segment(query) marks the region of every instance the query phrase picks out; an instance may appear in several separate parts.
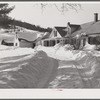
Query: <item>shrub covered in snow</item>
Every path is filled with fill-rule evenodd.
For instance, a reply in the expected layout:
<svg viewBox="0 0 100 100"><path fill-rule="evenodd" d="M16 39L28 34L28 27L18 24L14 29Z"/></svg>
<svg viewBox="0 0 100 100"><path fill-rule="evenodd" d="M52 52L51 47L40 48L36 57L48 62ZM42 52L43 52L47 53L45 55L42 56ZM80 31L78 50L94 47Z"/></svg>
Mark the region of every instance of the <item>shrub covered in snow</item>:
<svg viewBox="0 0 100 100"><path fill-rule="evenodd" d="M68 44L67 43L64 47L65 50L73 50L74 48L72 45Z"/></svg>

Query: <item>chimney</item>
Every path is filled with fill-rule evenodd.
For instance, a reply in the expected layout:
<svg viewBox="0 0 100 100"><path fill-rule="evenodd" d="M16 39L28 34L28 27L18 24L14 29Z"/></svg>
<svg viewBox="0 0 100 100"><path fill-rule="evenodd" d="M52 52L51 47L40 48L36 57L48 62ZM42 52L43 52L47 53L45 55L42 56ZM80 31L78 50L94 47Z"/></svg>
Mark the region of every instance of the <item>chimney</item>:
<svg viewBox="0 0 100 100"><path fill-rule="evenodd" d="M94 22L97 22L98 20L98 13L94 13Z"/></svg>
<svg viewBox="0 0 100 100"><path fill-rule="evenodd" d="M70 26L70 22L69 22L66 24Z"/></svg>

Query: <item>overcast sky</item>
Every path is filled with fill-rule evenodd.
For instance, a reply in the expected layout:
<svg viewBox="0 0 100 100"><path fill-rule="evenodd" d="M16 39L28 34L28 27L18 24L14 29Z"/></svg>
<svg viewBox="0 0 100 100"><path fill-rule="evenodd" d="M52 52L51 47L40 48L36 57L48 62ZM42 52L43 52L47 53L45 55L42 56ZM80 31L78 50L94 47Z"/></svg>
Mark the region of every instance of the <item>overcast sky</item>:
<svg viewBox="0 0 100 100"><path fill-rule="evenodd" d="M11 16L13 18L18 19L16 20L21 20L32 24L39 25L42 27L47 27L62 26L66 26L67 24L67 22L69 22L73 24L80 24L92 21L94 20L94 13L98 13L99 15L99 20L100 18L100 3L97 2L93 3L87 3L89 2L84 3L80 3L81 5L81 9L77 12L73 10L68 10L65 14L61 14L54 6L50 7L48 7L42 12L41 8L39 7L41 6L34 5L37 3L33 2L29 3L22 2L18 3L19 2L15 3L14 2L12 3L8 3L12 6L13 5L15 5L15 9L8 15ZM56 4L60 5L59 3Z"/></svg>

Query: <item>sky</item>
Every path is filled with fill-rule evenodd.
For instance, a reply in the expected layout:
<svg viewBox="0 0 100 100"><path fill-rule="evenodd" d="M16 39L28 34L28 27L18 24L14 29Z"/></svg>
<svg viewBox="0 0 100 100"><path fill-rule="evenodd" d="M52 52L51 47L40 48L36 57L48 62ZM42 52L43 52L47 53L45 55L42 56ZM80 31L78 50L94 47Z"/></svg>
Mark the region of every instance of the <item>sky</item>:
<svg viewBox="0 0 100 100"><path fill-rule="evenodd" d="M74 10L69 9L66 13L63 14L58 11L55 6L51 6L47 7L42 11L40 5L39 7L39 3L38 1L38 6L36 2L10 2L9 5L11 6L15 5L15 9L8 15L15 19L27 22L31 24L38 25L42 27L51 27L53 28L55 26L67 26L67 22L70 22L72 24L81 24L95 20L94 19L94 13L98 13L99 15L99 20L100 18L100 4L99 2L95 3L97 2L92 3L91 1L91 3L85 2L87 3L82 2L78 2L76 3L81 4L81 8L79 8L77 12ZM57 1L56 3L58 6L59 8L59 5L63 2L58 3ZM50 3L48 4L52 4L54 3ZM73 3L72 1L71 3Z"/></svg>

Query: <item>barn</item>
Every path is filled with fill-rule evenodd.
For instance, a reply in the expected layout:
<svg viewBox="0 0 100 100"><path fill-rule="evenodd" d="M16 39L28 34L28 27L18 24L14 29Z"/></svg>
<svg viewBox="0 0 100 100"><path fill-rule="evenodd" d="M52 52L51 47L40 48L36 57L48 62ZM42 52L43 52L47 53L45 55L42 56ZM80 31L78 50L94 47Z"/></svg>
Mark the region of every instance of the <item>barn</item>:
<svg viewBox="0 0 100 100"><path fill-rule="evenodd" d="M38 39L37 38L37 36L38 32L18 32L19 46L21 47L34 48L35 45L34 40Z"/></svg>

